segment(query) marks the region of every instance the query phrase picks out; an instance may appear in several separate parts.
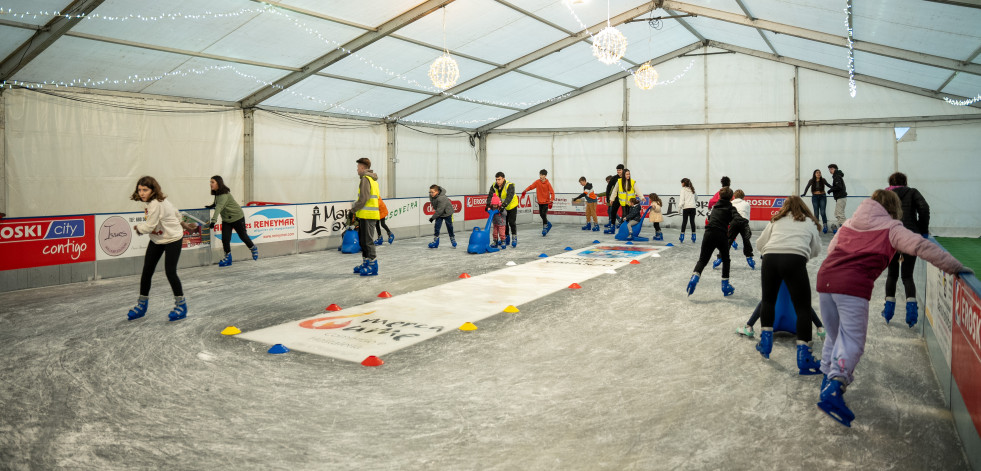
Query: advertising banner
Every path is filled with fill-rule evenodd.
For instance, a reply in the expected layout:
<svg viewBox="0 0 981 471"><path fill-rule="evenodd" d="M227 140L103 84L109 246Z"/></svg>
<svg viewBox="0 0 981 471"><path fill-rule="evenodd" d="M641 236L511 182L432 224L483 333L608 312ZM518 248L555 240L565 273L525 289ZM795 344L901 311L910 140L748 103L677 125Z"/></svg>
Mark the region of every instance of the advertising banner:
<svg viewBox="0 0 981 471"><path fill-rule="evenodd" d="M401 199L384 200L389 211L386 219L386 223L390 228L409 227L413 227L421 225L421 213L423 205L429 202L428 198L399 198ZM426 220L428 223L428 215Z"/></svg>
<svg viewBox="0 0 981 471"><path fill-rule="evenodd" d="M341 235L345 229L347 215L350 211L353 202L332 202L300 205L296 205L297 223L298 230L297 235L300 240L337 235Z"/></svg>
<svg viewBox="0 0 981 471"><path fill-rule="evenodd" d="M956 276L945 273L930 264L926 264L925 304L924 309L938 342L940 348L946 360L949 368L951 364L954 291L954 287ZM898 304L903 305L900 301Z"/></svg>
<svg viewBox="0 0 981 471"><path fill-rule="evenodd" d="M298 230L297 223L297 205L283 205L281 206L269 206L243 207L242 209L245 214L247 233L254 243L264 243L291 240L297 239ZM221 241L222 222L215 225L213 233L216 241ZM238 234L232 231L231 244L243 244Z"/></svg>
<svg viewBox="0 0 981 471"><path fill-rule="evenodd" d="M751 204L750 221L770 221L772 217L781 209L786 197L772 197L748 196L743 199Z"/></svg>
<svg viewBox="0 0 981 471"><path fill-rule="evenodd" d="M464 213L465 196L448 196L454 210L453 221L465 221L465 211ZM434 215L434 209L429 199L426 197L422 206L422 214L419 221L419 225L429 224L429 218Z"/></svg>
<svg viewBox="0 0 981 471"><path fill-rule="evenodd" d="M7 270L94 261L96 256L94 229L94 217L90 215L79 216L28 218L0 221L0 270Z"/></svg>
<svg viewBox="0 0 981 471"><path fill-rule="evenodd" d="M149 235L139 235L134 231L133 226L146 220L144 213L131 213L103 214L94 215L96 233L95 231L96 260L107 260L131 257L143 257L150 240ZM207 225L210 215L209 209L195 209L193 210L181 210L182 222L184 233L182 248L187 249L210 245L210 231Z"/></svg>
<svg viewBox="0 0 981 471"><path fill-rule="evenodd" d="M952 342L952 352L951 373L961 393L976 430L981 430L981 303L976 292L972 289L962 280L958 278L954 287L954 328Z"/></svg>
<svg viewBox="0 0 981 471"><path fill-rule="evenodd" d="M469 221L476 220L486 220L488 215L485 209L487 198L486 193L481 195L468 195L464 197L464 212L465 220Z"/></svg>

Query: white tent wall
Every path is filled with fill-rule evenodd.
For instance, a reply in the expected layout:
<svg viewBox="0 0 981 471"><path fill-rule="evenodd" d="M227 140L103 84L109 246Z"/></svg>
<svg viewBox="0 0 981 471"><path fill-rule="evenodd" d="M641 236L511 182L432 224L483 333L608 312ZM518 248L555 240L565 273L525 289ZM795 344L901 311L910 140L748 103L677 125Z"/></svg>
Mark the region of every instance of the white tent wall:
<svg viewBox="0 0 981 471"><path fill-rule="evenodd" d="M594 191L598 193L605 191L605 176L614 174L616 165L623 161L623 132L592 132L591 133L555 134L552 146L551 161L544 168L549 170L549 178L556 193L579 193L583 191L577 180L583 175L594 185ZM540 168L531 173L525 174L521 181L525 188L538 174Z"/></svg>
<svg viewBox="0 0 981 471"><path fill-rule="evenodd" d="M479 193L477 149L470 145L469 136L463 132L418 127L397 126L395 135L396 145L396 193L398 197L415 197L427 195L430 185L437 184L445 189L448 195L459 195Z"/></svg>
<svg viewBox="0 0 981 471"><path fill-rule="evenodd" d="M515 120L500 127L501 130L508 129L580 127L592 127L621 126L623 122L623 88L622 81L615 82L543 109L530 115ZM610 73L614 74L618 71L611 68Z"/></svg>
<svg viewBox="0 0 981 471"><path fill-rule="evenodd" d="M386 128L384 124L375 124L365 121L347 120L289 113L274 113L258 110L254 114L255 123L254 144L254 200L261 201L296 203L347 200L354 198L357 183L356 160L364 156L372 160L372 168L382 182L387 174L386 155ZM383 183L379 188L386 197L386 187Z"/></svg>
<svg viewBox="0 0 981 471"><path fill-rule="evenodd" d="M221 173L237 198L243 197L243 122L239 110L218 111L212 106L162 102L151 99L86 95L58 92L60 96L26 90L9 90L4 93L6 203L8 216L15 217L135 211L140 207L129 199L138 178L144 175L154 176L175 205L182 208L197 207L210 203L208 176ZM165 111L143 111L148 107Z"/></svg>

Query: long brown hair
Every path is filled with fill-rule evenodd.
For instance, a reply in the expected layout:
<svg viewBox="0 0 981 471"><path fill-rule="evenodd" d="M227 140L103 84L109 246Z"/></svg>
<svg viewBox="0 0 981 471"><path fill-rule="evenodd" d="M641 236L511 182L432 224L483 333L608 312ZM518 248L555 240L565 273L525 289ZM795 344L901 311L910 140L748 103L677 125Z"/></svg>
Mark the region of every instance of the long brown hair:
<svg viewBox="0 0 981 471"><path fill-rule="evenodd" d="M155 199L158 201L163 201L167 197L162 191L160 185L154 177L150 176L143 176L138 181L131 196L131 200L136 201L144 201L140 198L138 189L140 185L146 187L151 190L150 200Z"/></svg>
<svg viewBox="0 0 981 471"><path fill-rule="evenodd" d="M890 190L876 189L870 198L882 205L893 219L901 219L902 217L901 201L896 193Z"/></svg>
<svg viewBox="0 0 981 471"><path fill-rule="evenodd" d="M804 221L809 218L816 226L819 232L821 230L821 226L811 211L800 197L796 195L790 195L784 202L780 210L771 218L771 222L775 222L780 219L790 214L794 221Z"/></svg>

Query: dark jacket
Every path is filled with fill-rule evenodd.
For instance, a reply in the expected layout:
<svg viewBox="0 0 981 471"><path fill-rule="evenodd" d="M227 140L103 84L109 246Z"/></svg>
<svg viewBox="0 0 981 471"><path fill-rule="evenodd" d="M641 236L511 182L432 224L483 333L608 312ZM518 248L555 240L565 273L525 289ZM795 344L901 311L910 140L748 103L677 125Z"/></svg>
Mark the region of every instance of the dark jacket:
<svg viewBox="0 0 981 471"><path fill-rule="evenodd" d="M619 204L618 200L614 198L611 202L610 196L613 190L617 185L619 181L620 177L615 174L608 183L607 186L606 191L603 195L607 197L607 205L615 203Z"/></svg>
<svg viewBox="0 0 981 471"><path fill-rule="evenodd" d="M516 197L513 182L505 180L505 184L506 186L504 196L502 199L501 208L506 208L511 203L512 199ZM487 195L485 210L490 210L490 208L492 197L497 191L497 186L495 181L491 186ZM512 208L516 210L518 208Z"/></svg>
<svg viewBox="0 0 981 471"><path fill-rule="evenodd" d="M732 205L730 201L725 199L720 199L713 207L709 215L706 230L717 231L722 234L727 234L728 228L733 219L739 217L738 211Z"/></svg>
<svg viewBox="0 0 981 471"><path fill-rule="evenodd" d="M434 197L429 197L434 211L432 218L445 218L453 216L454 210L452 204L448 197L445 194L445 190L439 186L437 195Z"/></svg>
<svg viewBox="0 0 981 471"><path fill-rule="evenodd" d="M812 195L819 190L823 192L825 188L831 188L832 185L822 176L820 183L816 183L814 178L810 179L802 193L801 197L805 196L809 189L813 186Z"/></svg>
<svg viewBox="0 0 981 471"><path fill-rule="evenodd" d="M900 186L898 187L891 187L890 190L896 193L900 198L902 205L902 224L908 229L919 234L929 234L930 209L929 205L923 196L917 189L906 186Z"/></svg>
<svg viewBox="0 0 981 471"><path fill-rule="evenodd" d="M846 186L843 180L844 176L844 172L839 169L834 172L832 178L833 182L829 191L829 192L833 194L835 200L847 197Z"/></svg>
<svg viewBox="0 0 981 471"><path fill-rule="evenodd" d="M639 203L629 207L630 208L624 221L641 220L641 213L642 207Z"/></svg>

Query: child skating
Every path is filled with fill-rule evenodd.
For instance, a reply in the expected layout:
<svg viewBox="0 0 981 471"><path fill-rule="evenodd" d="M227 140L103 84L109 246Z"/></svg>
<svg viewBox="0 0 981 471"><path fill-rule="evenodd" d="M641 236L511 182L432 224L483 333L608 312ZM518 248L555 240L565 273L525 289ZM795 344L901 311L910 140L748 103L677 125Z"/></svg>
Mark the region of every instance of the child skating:
<svg viewBox="0 0 981 471"><path fill-rule="evenodd" d="M543 227L541 236L545 237L552 227L552 224L548 221L547 214L554 200L555 196L552 185L547 178L547 169L541 169L539 175L539 179L534 182L525 189L521 194L522 199L528 191L536 190L536 198Z"/></svg>
<svg viewBox="0 0 981 471"><path fill-rule="evenodd" d="M586 180L584 176L579 179L579 183L583 186L583 193L582 193L571 201L576 201L580 199L585 198L586 203L585 207L586 221L587 221L586 225L582 227L582 230L586 230L599 231L599 227L596 208L597 208L598 195L593 190L593 185Z"/></svg>
<svg viewBox="0 0 981 471"><path fill-rule="evenodd" d="M738 245L735 241L737 235L741 236L743 244L743 253L750 268L755 270L756 263L753 257L753 247L751 241L752 231L749 225L751 208L750 204L743 199L745 195L742 189L737 189L733 195L732 205L737 210L737 215L730 224L729 231L729 245L735 249L738 249ZM722 263L721 258L717 258L713 263L713 268L717 268Z"/></svg>
<svg viewBox="0 0 981 471"><path fill-rule="evenodd" d="M382 229L384 228L388 236L388 242L391 246L394 240L394 235L388 226L386 222L388 211L386 204L380 197L379 200L379 209L380 213L379 215L380 219L376 222L376 230L379 238L374 241L375 246L383 245Z"/></svg>
<svg viewBox="0 0 981 471"><path fill-rule="evenodd" d="M818 271L817 280L821 313L827 328L827 336L822 353L821 370L826 376L821 385L818 405L826 414L848 427L855 416L842 399L846 388L854 380L853 373L864 352L868 324L869 302L875 281L888 265L897 251L917 256L933 264L946 273L974 273L939 246L902 226L900 198L893 191L879 189L870 198L862 202L851 217L839 229L829 245L828 254Z"/></svg>
<svg viewBox="0 0 981 471"><path fill-rule="evenodd" d="M491 247L503 250L507 248L505 241L506 227L507 227L506 210L502 208L500 199L496 194L491 197L490 209L498 211L493 217L492 222L492 228L493 242Z"/></svg>
<svg viewBox="0 0 981 471"><path fill-rule="evenodd" d="M663 221L662 206L662 201L656 193L652 193L649 195L650 207L649 218L651 221L655 230L655 235L652 240L663 241L663 236L660 225Z"/></svg>
<svg viewBox="0 0 981 471"><path fill-rule="evenodd" d="M722 277L721 288L725 297L734 294L734 288L729 282L730 265L727 229L736 212L730 202L733 192L727 187L720 189L720 199L709 215L709 224L705 230L699 258L686 290L689 296L694 292L703 269L708 263L713 253L718 250L722 259Z"/></svg>
<svg viewBox="0 0 981 471"><path fill-rule="evenodd" d="M247 233L244 213L241 207L230 193L230 189L225 185L221 176L215 174L210 181L211 194L215 196L214 203L208 207L215 209L209 225L213 230L220 214L222 220L221 235L223 249L225 254L224 258L219 263L219 267L226 267L232 265L232 257L230 253L230 245L232 230L236 232L242 241L251 251L253 260L258 260L258 250Z"/></svg>
<svg viewBox="0 0 981 471"><path fill-rule="evenodd" d="M165 257L165 272L175 298L175 306L168 316L170 322L183 319L187 316L187 307L177 269L182 247L183 232L178 211L167 199L158 182L152 176L144 176L139 179L130 199L143 202L145 206L145 221L133 226L134 231L140 235L149 234L150 241L146 251L140 283L138 303L128 312L128 320L134 320L145 316L148 308L148 297L155 268L161 257Z"/></svg>
<svg viewBox="0 0 981 471"><path fill-rule="evenodd" d="M433 216L428 221L435 222L434 229L434 240L428 244L429 248L438 248L439 244L439 236L442 224L445 222L448 234L453 248L457 247L452 221L452 217L454 212L453 207L443 188L433 183L429 189L430 199L434 212Z"/></svg>
<svg viewBox="0 0 981 471"><path fill-rule="evenodd" d="M685 239L686 225L690 222L692 231L691 240L694 243L696 239L696 229L694 220L696 212L697 201L697 197L691 180L684 177L681 181L680 205L682 209L682 222L681 233L679 239L679 243L683 243Z"/></svg>

